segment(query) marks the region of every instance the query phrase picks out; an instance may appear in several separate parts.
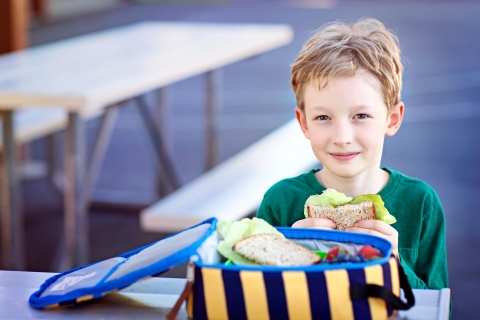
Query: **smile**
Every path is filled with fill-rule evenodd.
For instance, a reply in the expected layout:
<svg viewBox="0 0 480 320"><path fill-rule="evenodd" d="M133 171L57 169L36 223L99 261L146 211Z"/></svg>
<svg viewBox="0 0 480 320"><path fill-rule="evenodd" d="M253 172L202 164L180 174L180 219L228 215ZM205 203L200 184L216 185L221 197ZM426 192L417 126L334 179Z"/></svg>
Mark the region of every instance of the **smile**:
<svg viewBox="0 0 480 320"><path fill-rule="evenodd" d="M359 153L357 152L355 153L331 153L329 154L337 160L342 161L348 161L356 157Z"/></svg>

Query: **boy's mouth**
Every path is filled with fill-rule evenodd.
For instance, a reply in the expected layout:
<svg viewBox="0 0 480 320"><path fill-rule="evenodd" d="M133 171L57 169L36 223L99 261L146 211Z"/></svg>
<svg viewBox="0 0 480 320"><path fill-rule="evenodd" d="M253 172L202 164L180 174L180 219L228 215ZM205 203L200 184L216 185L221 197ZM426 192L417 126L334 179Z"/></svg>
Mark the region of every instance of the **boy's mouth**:
<svg viewBox="0 0 480 320"><path fill-rule="evenodd" d="M360 152L354 152L350 153L331 153L329 154L337 160L342 161L348 161L356 157L359 153Z"/></svg>

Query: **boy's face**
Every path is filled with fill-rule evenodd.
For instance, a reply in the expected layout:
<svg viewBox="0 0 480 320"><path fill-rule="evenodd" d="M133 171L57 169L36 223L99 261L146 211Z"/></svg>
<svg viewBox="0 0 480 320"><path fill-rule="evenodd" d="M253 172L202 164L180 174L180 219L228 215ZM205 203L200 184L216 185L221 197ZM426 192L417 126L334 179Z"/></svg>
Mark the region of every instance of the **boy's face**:
<svg viewBox="0 0 480 320"><path fill-rule="evenodd" d="M385 135L394 135L400 126L403 115L403 103L399 102L388 112L379 86L374 86L376 80L365 74L358 74L353 77L335 77L329 82L328 86L320 90L311 84L305 88L304 97L305 110L296 109L296 115L306 138L310 140L313 151L317 158L324 165L324 170L328 170L337 177L350 178L379 169Z"/></svg>

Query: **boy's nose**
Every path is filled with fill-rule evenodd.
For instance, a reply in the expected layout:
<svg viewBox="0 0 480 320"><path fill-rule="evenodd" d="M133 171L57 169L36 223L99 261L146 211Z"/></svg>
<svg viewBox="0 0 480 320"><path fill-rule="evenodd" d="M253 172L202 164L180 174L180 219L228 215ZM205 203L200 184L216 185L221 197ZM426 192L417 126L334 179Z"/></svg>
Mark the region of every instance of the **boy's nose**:
<svg viewBox="0 0 480 320"><path fill-rule="evenodd" d="M335 128L333 139L333 143L339 146L344 146L350 144L353 140L353 131L351 127L347 124L344 124L340 123L336 125L336 130Z"/></svg>

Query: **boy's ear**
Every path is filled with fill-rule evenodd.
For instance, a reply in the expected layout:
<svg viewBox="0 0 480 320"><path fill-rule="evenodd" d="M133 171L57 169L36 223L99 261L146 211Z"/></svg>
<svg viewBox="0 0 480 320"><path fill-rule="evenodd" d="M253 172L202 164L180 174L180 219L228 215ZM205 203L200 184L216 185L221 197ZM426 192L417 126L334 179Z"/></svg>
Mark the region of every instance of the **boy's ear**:
<svg viewBox="0 0 480 320"><path fill-rule="evenodd" d="M300 110L301 109L297 106L295 109L295 112L296 118L300 126L303 133L308 140L309 138L309 134L308 127L304 111Z"/></svg>
<svg viewBox="0 0 480 320"><path fill-rule="evenodd" d="M387 126L386 133L384 133L388 136L393 136L399 129L401 125L403 119L404 111L404 104L402 101L398 101L392 108L389 112L387 120Z"/></svg>

